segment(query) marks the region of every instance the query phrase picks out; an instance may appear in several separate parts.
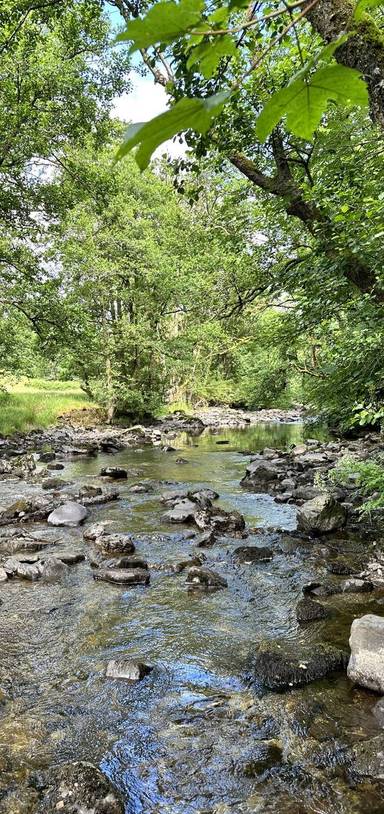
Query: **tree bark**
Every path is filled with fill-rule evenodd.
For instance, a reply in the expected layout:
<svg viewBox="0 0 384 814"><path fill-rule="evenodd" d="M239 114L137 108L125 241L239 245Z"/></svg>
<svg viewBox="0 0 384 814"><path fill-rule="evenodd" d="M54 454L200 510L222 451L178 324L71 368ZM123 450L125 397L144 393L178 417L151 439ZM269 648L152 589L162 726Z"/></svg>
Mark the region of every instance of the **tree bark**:
<svg viewBox="0 0 384 814"><path fill-rule="evenodd" d="M343 33L349 31L356 31L335 53L336 60L341 64L359 70L364 76L368 86L372 119L384 128L384 35L371 17L367 13L359 23L353 20L354 3L347 0L320 0L306 15L313 28L327 43L335 39Z"/></svg>
<svg viewBox="0 0 384 814"><path fill-rule="evenodd" d="M281 199L287 215L298 217L310 233L322 241L324 254L334 261L337 260L341 273L350 284L364 294L369 294L380 304L384 302L384 291L378 287L378 282L372 270L361 261L358 256L349 251L343 255L339 255L332 244L332 223L322 210L315 204L306 200L302 190L293 177L286 157L282 140L279 134L275 130L272 136L272 146L276 167L276 172L273 176L269 176L259 170L256 163L239 152L232 153L228 157L231 163L258 188Z"/></svg>

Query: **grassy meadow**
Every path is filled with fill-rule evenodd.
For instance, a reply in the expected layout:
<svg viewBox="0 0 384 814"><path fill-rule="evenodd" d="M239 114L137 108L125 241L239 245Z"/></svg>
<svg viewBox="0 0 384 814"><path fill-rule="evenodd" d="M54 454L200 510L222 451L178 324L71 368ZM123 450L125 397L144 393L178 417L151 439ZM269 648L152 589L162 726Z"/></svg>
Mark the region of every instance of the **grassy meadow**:
<svg viewBox="0 0 384 814"><path fill-rule="evenodd" d="M5 378L1 380L0 401L0 433L3 437L18 432L26 432L35 428L44 428L54 425L57 421L58 417L73 410L95 407L82 390L78 382L74 381L61 381L38 379L31 379L24 377L18 380Z"/></svg>

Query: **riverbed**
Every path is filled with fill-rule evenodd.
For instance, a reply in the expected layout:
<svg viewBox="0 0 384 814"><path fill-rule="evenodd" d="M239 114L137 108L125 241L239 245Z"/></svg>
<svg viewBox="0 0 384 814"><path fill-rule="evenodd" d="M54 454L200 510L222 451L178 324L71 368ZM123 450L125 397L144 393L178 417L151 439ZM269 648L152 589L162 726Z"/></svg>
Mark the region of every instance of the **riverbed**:
<svg viewBox="0 0 384 814"><path fill-rule="evenodd" d="M343 674L284 694L260 693L252 679L252 654L263 639L282 638L294 641L328 641L346 648L351 620L367 611L382 614L382 600L376 596L330 597L328 619L300 627L294 612L304 584L317 577L322 564L321 541L301 550L282 548L272 528L294 531L297 511L292 504L279 504L269 496L245 490L239 485L250 453L266 447L282 448L300 442L306 432L302 424L263 423L244 430L206 431L198 437L181 434L172 442L173 452L150 446L66 462L62 477L80 484L101 485L100 468L112 465L128 468L128 480L119 484L120 500L92 509L89 522L108 522L112 530L132 532L136 540L136 553L148 561L152 580L148 587L125 587L94 581L88 560L70 567L62 580L53 583L12 581L0 587L0 811L6 814L33 814L41 771L62 761L87 760L101 767L123 794L128 814L322 814L370 814L384 811L380 790L367 784L352 784L338 764L337 750L383 731L372 711L378 697L354 687ZM271 545L275 552L272 561L249 566L236 564L232 555L240 540L225 536L212 548L199 550L206 558L206 564L227 579L228 588L219 591L192 593L186 589L186 572L175 573L171 567L197 553L189 527L164 524L161 496L168 491L202 486L217 490L221 507L240 511L251 530L246 545ZM106 663L115 658L135 658L155 667L143 681L133 685L105 678ZM43 523L33 525L33 531L51 535L53 553L69 549L89 555L89 545L83 541L82 529L50 529ZM4 481L0 486L2 505L23 491L20 485ZM133 483L149 479L154 483L154 492L135 495L128 490ZM356 538L345 540L346 547L360 544Z"/></svg>

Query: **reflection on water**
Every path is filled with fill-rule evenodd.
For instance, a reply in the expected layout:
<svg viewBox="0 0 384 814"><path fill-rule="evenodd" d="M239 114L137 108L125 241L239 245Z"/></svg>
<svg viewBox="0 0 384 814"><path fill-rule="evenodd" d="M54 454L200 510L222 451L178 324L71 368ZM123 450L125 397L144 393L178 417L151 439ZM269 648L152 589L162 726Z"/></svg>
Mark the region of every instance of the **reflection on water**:
<svg viewBox="0 0 384 814"><path fill-rule="evenodd" d="M318 557L276 552L272 561L258 566L235 566L231 554L240 541L226 538L206 552L208 564L228 578L228 589L203 596L187 594L184 573L174 575L168 567L196 552L192 539L186 539L182 529L163 524L160 495L169 488L207 485L219 491L221 506L236 508L245 515L251 526L295 527L294 507L277 505L270 497L243 491L239 485L248 458L238 451L298 443L304 437L302 425L259 425L245 430L178 438L171 442L188 462L176 464L178 454L150 447L66 464L64 478L95 484L102 465L123 465L129 469L129 480L120 487L121 501L93 509L91 520L108 520L116 530L131 530L137 538L137 552L151 563L151 586L128 589L94 581L88 563L73 566L59 584L19 583L1 585L0 628L0 810L8 814L32 814L36 793L29 781L32 774L58 761L84 759L99 763L124 792L128 814L219 814L261 812L339 812L378 812L376 791L351 790L339 774L331 780L311 756L331 739L343 737L348 742L378 732L371 710L376 698L351 688L344 676L281 696L254 697L250 683L250 656L264 637L324 638L346 644L351 619L368 606L377 610L373 600L349 598L346 605L334 597L330 619L299 630L294 613L302 584L318 574ZM109 658L134 657L155 665L153 672L136 687L105 679L105 668ZM284 761L275 771L254 778L243 767L254 759L259 743L280 743ZM80 530L60 531L55 550L74 548L87 552ZM153 494L130 494L129 485L144 478L154 481ZM276 544L276 536L250 535L249 544Z"/></svg>

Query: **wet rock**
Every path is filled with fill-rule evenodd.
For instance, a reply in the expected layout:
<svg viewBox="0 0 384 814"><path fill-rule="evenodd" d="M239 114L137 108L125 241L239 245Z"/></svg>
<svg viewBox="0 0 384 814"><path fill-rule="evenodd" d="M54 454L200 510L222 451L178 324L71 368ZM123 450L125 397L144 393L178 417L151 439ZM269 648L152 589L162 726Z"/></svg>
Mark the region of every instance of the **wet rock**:
<svg viewBox="0 0 384 814"><path fill-rule="evenodd" d="M83 523L88 515L88 511L83 505L70 501L60 506L48 515L48 523L55 526L75 527Z"/></svg>
<svg viewBox="0 0 384 814"><path fill-rule="evenodd" d="M210 528L215 530L218 534L243 532L245 525L245 521L242 515L236 511L227 512L219 507L211 507L211 508L198 512L194 516L194 521L200 530L205 530Z"/></svg>
<svg viewBox="0 0 384 814"><path fill-rule="evenodd" d="M251 564L253 563L270 561L273 557L273 551L269 547L247 546L240 546L233 551L233 556L238 562L246 564Z"/></svg>
<svg viewBox="0 0 384 814"><path fill-rule="evenodd" d="M258 777L282 762L283 754L281 745L273 740L259 743L254 748L252 756L247 757L246 761L239 767L242 774L247 777Z"/></svg>
<svg viewBox="0 0 384 814"><path fill-rule="evenodd" d="M279 473L279 469L275 466L264 461L256 460L247 465L246 474L240 484L245 486L249 485L261 488L266 486L278 480Z"/></svg>
<svg viewBox="0 0 384 814"><path fill-rule="evenodd" d="M153 670L153 667L145 664L145 663L133 660L121 659L123 660L111 660L108 664L106 670L106 678L123 679L130 682L136 682L141 680Z"/></svg>
<svg viewBox="0 0 384 814"><path fill-rule="evenodd" d="M180 457L179 457L175 459L175 463L180 465L187 464L188 462L188 460L184 458Z"/></svg>
<svg viewBox="0 0 384 814"><path fill-rule="evenodd" d="M350 753L351 763L351 769L354 779L360 779L369 778L380 781L384 781L384 735L381 734L368 740L355 744L352 748Z"/></svg>
<svg viewBox="0 0 384 814"><path fill-rule="evenodd" d="M64 469L65 468L64 464L58 462L56 463L50 463L47 465L47 469L53 471L60 471Z"/></svg>
<svg viewBox="0 0 384 814"><path fill-rule="evenodd" d="M3 567L0 567L0 583L6 582L8 578L8 574L7 573Z"/></svg>
<svg viewBox="0 0 384 814"><path fill-rule="evenodd" d="M61 560L64 564L69 566L77 564L81 562L85 561L85 555L80 552L61 552L57 554L57 559Z"/></svg>
<svg viewBox="0 0 384 814"><path fill-rule="evenodd" d="M372 710L372 713L380 725L380 726L384 728L384 698L381 698L375 705Z"/></svg>
<svg viewBox="0 0 384 814"><path fill-rule="evenodd" d="M119 793L113 786L108 779L98 768L87 762L77 762L54 767L49 771L41 801L38 807L37 814L124 814L124 803Z"/></svg>
<svg viewBox="0 0 384 814"><path fill-rule="evenodd" d="M352 574L356 572L356 568L349 562L346 559L340 558L333 560L329 561L326 565L326 570L330 573L342 576L343 575L348 575Z"/></svg>
<svg viewBox="0 0 384 814"><path fill-rule="evenodd" d="M83 538L88 541L96 541L100 537L107 533L104 524L100 523L94 523L86 528L83 533Z"/></svg>
<svg viewBox="0 0 384 814"><path fill-rule="evenodd" d="M180 573L189 568L195 566L200 567L203 563L205 559L204 555L197 556L191 557L186 560L181 561L172 565L172 571L176 573Z"/></svg>
<svg viewBox="0 0 384 814"><path fill-rule="evenodd" d="M78 499L86 498L90 498L97 497L103 494L103 490L99 487L90 485L82 485L78 491Z"/></svg>
<svg viewBox="0 0 384 814"><path fill-rule="evenodd" d="M112 479L127 479L128 475L128 471L126 469L118 467L105 467L100 470L100 476L104 477L108 477Z"/></svg>
<svg viewBox="0 0 384 814"><path fill-rule="evenodd" d="M43 519L47 514L48 508L51 504L42 500L38 500L34 501L21 498L15 501L9 506L4 509L0 512L0 521L3 525L13 521L25 521L31 519Z"/></svg>
<svg viewBox="0 0 384 814"><path fill-rule="evenodd" d="M306 595L310 594L315 596L322 597L326 597L334 595L341 593L341 586L334 583L328 582L323 583L314 581L306 584L302 588L302 592Z"/></svg>
<svg viewBox="0 0 384 814"><path fill-rule="evenodd" d="M193 522L199 507L195 502L187 498L178 501L173 507L162 515L162 519L166 522L175 523L184 523Z"/></svg>
<svg viewBox="0 0 384 814"><path fill-rule="evenodd" d="M304 531L318 534L322 534L330 532L340 528L345 524L347 516L346 508L340 504L327 492L307 502L299 509L297 517L298 529Z"/></svg>
<svg viewBox="0 0 384 814"><path fill-rule="evenodd" d="M299 622L310 622L326 618L327 612L325 608L319 603L307 597L306 597L299 601L296 607L296 617Z"/></svg>
<svg viewBox="0 0 384 814"><path fill-rule="evenodd" d="M67 573L68 567L61 559L54 557L50 557L45 559L40 570L41 575L44 580L52 582L59 580Z"/></svg>
<svg viewBox="0 0 384 814"><path fill-rule="evenodd" d="M42 488L45 490L58 490L64 487L69 485L67 482L60 478L47 478L42 481Z"/></svg>
<svg viewBox="0 0 384 814"><path fill-rule="evenodd" d="M103 535L95 539L95 543L104 553L111 554L132 554L135 550L135 545L130 535L123 533L119 534L105 533Z"/></svg>
<svg viewBox="0 0 384 814"><path fill-rule="evenodd" d="M54 461L56 456L54 452L44 452L39 455L39 462L44 463L49 463Z"/></svg>
<svg viewBox="0 0 384 814"><path fill-rule="evenodd" d="M374 586L373 586L372 582L366 580L355 578L351 578L342 582L341 587L343 593L364 593L371 592Z"/></svg>
<svg viewBox="0 0 384 814"><path fill-rule="evenodd" d="M141 569L148 570L148 565L147 561L141 558L137 557L130 557L124 556L122 557L115 557L109 560L102 560L100 564L103 568L136 569L135 568Z"/></svg>
<svg viewBox="0 0 384 814"><path fill-rule="evenodd" d="M154 491L154 485L148 482L139 482L131 485L128 490L131 493L136 494L145 493L149 493Z"/></svg>
<svg viewBox="0 0 384 814"><path fill-rule="evenodd" d="M201 548L208 547L212 547L217 541L217 536L218 536L216 531L211 529L204 532L196 538L196 545Z"/></svg>
<svg viewBox="0 0 384 814"><path fill-rule="evenodd" d="M150 581L150 576L149 571L137 568L131 569L107 568L101 568L93 574L94 579L100 581L105 581L118 584L131 585L141 585L139 584L147 585Z"/></svg>
<svg viewBox="0 0 384 814"><path fill-rule="evenodd" d="M215 588L215 589L227 587L227 580L212 570L207 568L198 567L194 566L189 570L187 578L187 585L192 589L210 589Z"/></svg>
<svg viewBox="0 0 384 814"><path fill-rule="evenodd" d="M265 688L277 692L304 685L324 677L334 672L342 671L347 667L348 655L339 649L324 643L317 643L313 645L303 645L296 643L275 640L263 642L259 647L254 660L254 673L256 681Z"/></svg>
<svg viewBox="0 0 384 814"><path fill-rule="evenodd" d="M368 614L353 621L349 641L351 652L347 673L349 678L356 683L369 689L384 693L384 617Z"/></svg>

